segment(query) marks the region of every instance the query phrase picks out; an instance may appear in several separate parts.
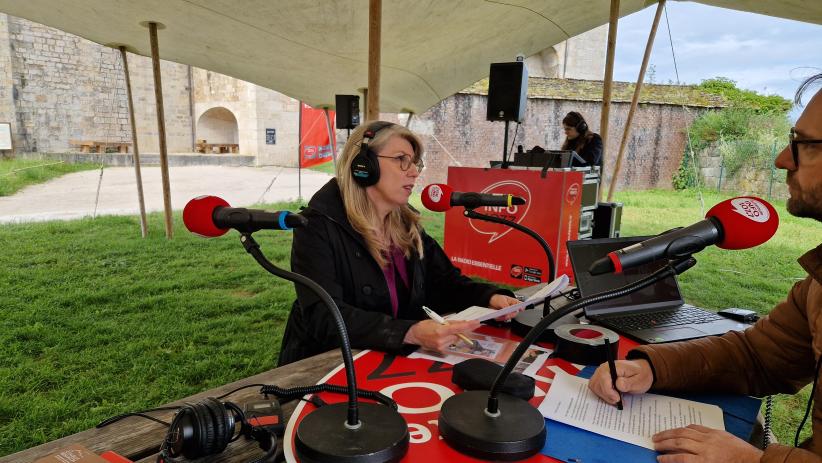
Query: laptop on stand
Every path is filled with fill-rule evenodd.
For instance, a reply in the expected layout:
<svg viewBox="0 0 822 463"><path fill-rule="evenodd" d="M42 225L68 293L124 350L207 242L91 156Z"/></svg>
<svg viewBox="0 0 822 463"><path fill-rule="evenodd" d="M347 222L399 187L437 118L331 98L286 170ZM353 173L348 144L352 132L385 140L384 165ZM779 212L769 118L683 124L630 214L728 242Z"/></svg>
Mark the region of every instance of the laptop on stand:
<svg viewBox="0 0 822 463"><path fill-rule="evenodd" d="M672 276L632 294L594 304L584 309L586 318L595 323L612 329L645 343L663 343L723 334L731 330L745 330L749 325L722 317L713 312L685 304L676 277ZM651 237L621 237L587 240L567 241L567 247L576 283L582 297L621 287L650 275L665 265L666 261L659 261L626 270L619 274L613 273L592 276L588 271L591 264L608 253L645 240Z"/></svg>

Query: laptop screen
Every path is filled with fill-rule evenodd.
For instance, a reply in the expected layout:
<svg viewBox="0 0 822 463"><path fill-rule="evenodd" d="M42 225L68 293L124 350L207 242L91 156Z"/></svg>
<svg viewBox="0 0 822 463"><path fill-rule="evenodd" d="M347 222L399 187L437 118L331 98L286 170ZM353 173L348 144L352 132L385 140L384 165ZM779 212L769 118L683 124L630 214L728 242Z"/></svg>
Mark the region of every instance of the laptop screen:
<svg viewBox="0 0 822 463"><path fill-rule="evenodd" d="M626 270L619 274L611 273L593 276L588 271L591 264L596 260L607 255L608 253L650 238L646 236L567 241L567 247L575 277L575 281L581 295L585 297L605 291L618 288L648 276L665 265L665 261L661 260ZM683 301L676 279L671 276L660 282L628 295L591 305L585 309L586 316L606 315L638 310L647 310L682 305Z"/></svg>

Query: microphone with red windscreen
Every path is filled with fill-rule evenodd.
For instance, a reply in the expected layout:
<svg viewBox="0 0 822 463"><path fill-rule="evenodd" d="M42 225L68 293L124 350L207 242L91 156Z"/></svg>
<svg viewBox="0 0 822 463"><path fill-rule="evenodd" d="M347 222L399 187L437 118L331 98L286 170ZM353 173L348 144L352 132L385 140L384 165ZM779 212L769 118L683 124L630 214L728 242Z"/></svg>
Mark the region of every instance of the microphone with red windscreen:
<svg viewBox="0 0 822 463"><path fill-rule="evenodd" d="M183 220L187 229L193 233L206 238L221 236L233 228L243 233L252 233L263 229L280 230L286 230L307 225L307 220L304 216L286 211L269 212L255 209L233 208L224 200L215 196L199 196L189 201L183 210Z"/></svg>
<svg viewBox="0 0 822 463"><path fill-rule="evenodd" d="M468 209L472 209L483 206L496 207L508 207L525 204L525 199L509 194L493 194L469 192L457 192L447 185L443 184L430 184L423 189L421 196L423 205L428 209L437 212L444 212L455 206L462 206Z"/></svg>
<svg viewBox="0 0 822 463"><path fill-rule="evenodd" d="M593 276L614 271L618 273L625 269L634 267L663 258L676 259L688 256L714 244L723 249L744 249L757 246L769 240L775 233L779 223L778 215L773 206L759 198L742 196L718 203L707 212L705 219L690 226L670 231L633 245L610 253L594 262L588 270Z"/></svg>

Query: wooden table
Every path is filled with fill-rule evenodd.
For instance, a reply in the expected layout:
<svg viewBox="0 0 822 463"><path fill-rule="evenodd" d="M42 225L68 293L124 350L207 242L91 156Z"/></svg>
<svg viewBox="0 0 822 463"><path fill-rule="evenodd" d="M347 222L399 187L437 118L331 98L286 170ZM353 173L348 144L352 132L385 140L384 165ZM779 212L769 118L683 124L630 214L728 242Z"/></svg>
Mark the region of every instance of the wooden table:
<svg viewBox="0 0 822 463"><path fill-rule="evenodd" d="M153 463L156 459L158 447L165 436L167 428L154 422L138 417L130 417L100 429L95 428L72 435L23 451L0 458L0 463L30 463L70 444L81 444L99 454L108 450L112 450L138 463ZM173 402L164 406L180 405L186 402L195 402L208 397L215 397L242 386L256 383L277 385L281 387L308 386L316 383L333 368L342 363L340 351L336 350L278 368ZM242 438L230 444L221 454L197 460L213 462L245 462L260 456L262 452L256 443ZM258 388L249 388L231 395L224 400L240 403L261 399ZM298 401L293 401L283 406L284 416L286 420L290 417ZM151 413L152 416L169 422L174 411Z"/></svg>
<svg viewBox="0 0 822 463"><path fill-rule="evenodd" d="M81 153L105 153L107 148L116 148L118 153L128 153L131 142L120 142L98 141L91 140L91 141L70 140L70 144L74 146L79 146Z"/></svg>
<svg viewBox="0 0 822 463"><path fill-rule="evenodd" d="M202 153L215 153L213 154L230 153L235 154L239 152L239 144L221 143L209 143L199 142L195 144L195 151Z"/></svg>

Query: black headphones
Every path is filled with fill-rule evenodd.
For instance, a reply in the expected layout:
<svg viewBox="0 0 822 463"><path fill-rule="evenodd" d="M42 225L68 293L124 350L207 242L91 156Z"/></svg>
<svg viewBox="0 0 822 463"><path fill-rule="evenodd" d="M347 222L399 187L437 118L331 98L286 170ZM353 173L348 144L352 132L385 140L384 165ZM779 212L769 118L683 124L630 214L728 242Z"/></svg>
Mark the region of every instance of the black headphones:
<svg viewBox="0 0 822 463"><path fill-rule="evenodd" d="M180 408L171 423L157 458L157 463L175 463L220 453L226 448L228 444L241 436L257 441L260 447L267 454L253 461L270 461L277 450L277 439L275 434L263 428L253 426L249 423L240 407L231 402L221 402L213 397L196 403L187 403ZM237 422L241 424L239 431L235 430Z"/></svg>
<svg viewBox="0 0 822 463"><path fill-rule="evenodd" d="M375 185L379 180L380 175L379 160L375 152L369 148L368 141L373 139L380 130L396 124L390 122L378 121L368 126L364 132L359 151L352 161L351 168L353 179L360 185L364 187Z"/></svg>
<svg viewBox="0 0 822 463"><path fill-rule="evenodd" d="M573 116L579 119L575 126L576 131L581 135L583 135L587 132L589 127L584 119L580 113L573 111L568 114Z"/></svg>

